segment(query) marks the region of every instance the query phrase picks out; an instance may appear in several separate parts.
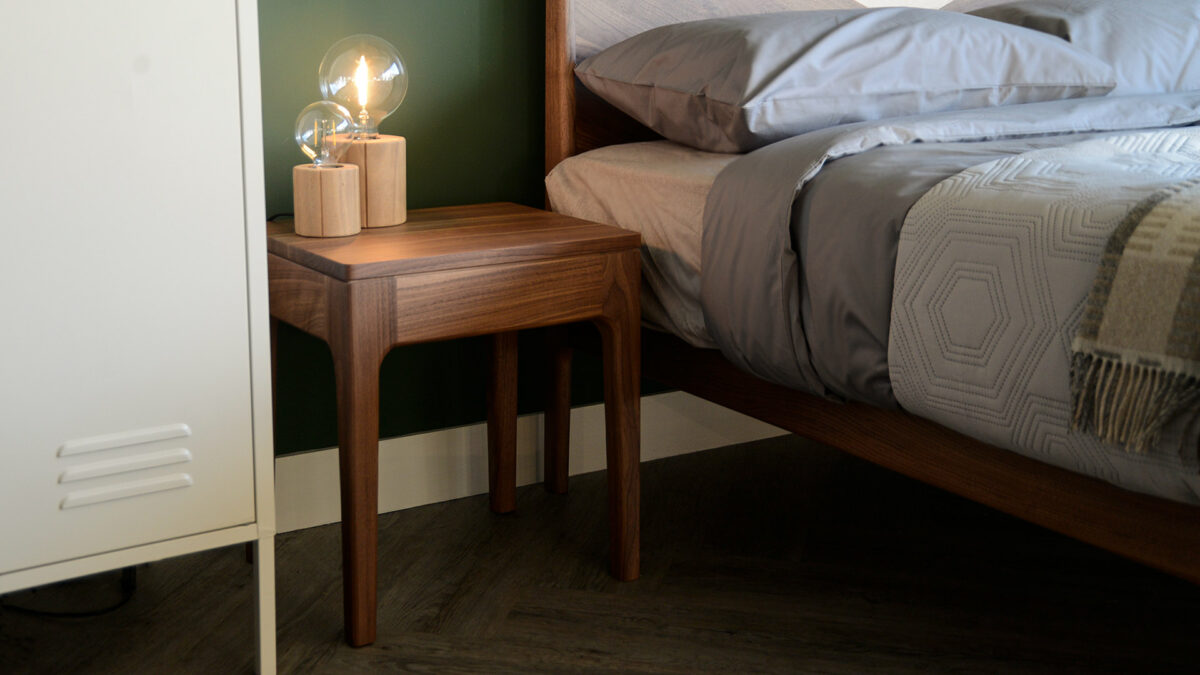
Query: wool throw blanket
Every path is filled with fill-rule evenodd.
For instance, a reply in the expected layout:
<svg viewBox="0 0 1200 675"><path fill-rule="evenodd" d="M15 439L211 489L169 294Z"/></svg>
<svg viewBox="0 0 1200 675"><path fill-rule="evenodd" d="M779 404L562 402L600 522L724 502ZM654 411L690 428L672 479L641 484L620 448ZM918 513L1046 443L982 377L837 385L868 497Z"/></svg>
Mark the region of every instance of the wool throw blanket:
<svg viewBox="0 0 1200 675"><path fill-rule="evenodd" d="M1193 178L1157 191L1133 208L1109 238L1078 329L1072 344L1073 427L1142 454L1156 442L1165 424L1177 415L1200 404L1200 179Z"/></svg>

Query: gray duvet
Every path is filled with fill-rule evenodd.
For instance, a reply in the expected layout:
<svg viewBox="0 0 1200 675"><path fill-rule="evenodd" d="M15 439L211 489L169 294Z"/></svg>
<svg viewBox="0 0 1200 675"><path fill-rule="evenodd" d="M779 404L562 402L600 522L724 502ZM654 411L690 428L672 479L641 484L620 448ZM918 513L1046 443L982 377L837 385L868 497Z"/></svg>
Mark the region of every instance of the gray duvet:
<svg viewBox="0 0 1200 675"><path fill-rule="evenodd" d="M823 395L902 407L998 445L1135 489L1186 501L1200 501L1195 450L1134 457L1066 432L1060 394L1066 390L1065 351L1055 348L1078 319L1073 313L1086 292L1118 202L1087 194L1089 160L1079 160L1070 177L1049 180L1004 169L1023 155L1129 131L1189 125L1200 121L1200 93L1062 101L850 125L810 133L771 145L734 162L718 177L707 203L704 225L702 299L707 327L727 358L764 379ZM947 220L963 204L921 208L926 195L983 165L1023 186L993 192L987 207L972 203L973 217ZM1090 210L1085 243L1068 227L1067 244L1054 249L1071 264L1042 264L1050 229L1033 219L1063 190L1104 208ZM1129 184L1121 199L1155 188L1199 167L1195 160L1159 161L1163 148L1144 149L1124 166L1128 181L1106 174L1116 185ZM1009 247L1012 264L999 264L1001 246L963 244L1014 236L1005 226L1027 232ZM1050 167L1058 160L1044 160L1043 176L1057 176ZM994 257L973 256L975 249L991 251ZM914 224L907 216L933 213ZM947 222L978 224L947 229ZM1048 380L1061 376L1061 392Z"/></svg>
<svg viewBox="0 0 1200 675"><path fill-rule="evenodd" d="M897 244L903 223L912 206L934 186L972 166L1042 148L1058 146L1091 136L1084 134L962 143L921 143L885 147L831 161L801 189L793 208L793 235L802 254L799 272L814 282L802 284L801 299L805 341L814 357L811 364L827 393L888 408L896 406L889 373L887 354Z"/></svg>

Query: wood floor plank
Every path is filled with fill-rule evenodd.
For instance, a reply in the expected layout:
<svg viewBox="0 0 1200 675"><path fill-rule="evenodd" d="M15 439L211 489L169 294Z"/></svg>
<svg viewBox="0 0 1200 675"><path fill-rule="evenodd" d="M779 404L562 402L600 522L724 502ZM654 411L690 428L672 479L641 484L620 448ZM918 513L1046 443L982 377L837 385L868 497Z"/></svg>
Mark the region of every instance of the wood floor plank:
<svg viewBox="0 0 1200 675"><path fill-rule="evenodd" d="M572 477L570 494L556 496L535 485L518 491L515 514L493 515L483 495L380 517L378 642L355 651L341 640L340 531L333 525L280 535L277 540L280 673L368 673L402 671L449 673L942 672L1193 672L1200 621L1200 588L802 440L786 437L643 464L642 579L619 584L607 574L606 482L603 473ZM0 609L0 673L250 672L253 664L253 574L238 546L139 567L139 588L130 603L109 615L83 620L46 619Z"/></svg>

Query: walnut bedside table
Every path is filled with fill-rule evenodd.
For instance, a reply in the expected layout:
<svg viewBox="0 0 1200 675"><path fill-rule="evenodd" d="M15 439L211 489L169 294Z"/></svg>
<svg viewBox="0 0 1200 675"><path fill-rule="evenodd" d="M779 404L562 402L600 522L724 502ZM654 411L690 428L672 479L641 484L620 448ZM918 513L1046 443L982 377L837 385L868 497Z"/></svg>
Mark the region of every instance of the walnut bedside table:
<svg viewBox="0 0 1200 675"><path fill-rule="evenodd" d="M514 204L500 203L411 211L407 224L364 231L353 237L316 239L294 235L290 221L268 224L270 315L328 342L333 356L337 391L346 640L357 647L375 641L376 597L379 412L379 368L386 353L395 346L485 334L494 335L488 391L489 480L492 510L505 513L515 508L516 331L591 319L601 332L604 362L611 572L622 581L637 578L639 563L639 513L640 236L636 233ZM565 429L547 429L546 477L548 489L565 491ZM566 381L562 360L554 365L556 387Z"/></svg>

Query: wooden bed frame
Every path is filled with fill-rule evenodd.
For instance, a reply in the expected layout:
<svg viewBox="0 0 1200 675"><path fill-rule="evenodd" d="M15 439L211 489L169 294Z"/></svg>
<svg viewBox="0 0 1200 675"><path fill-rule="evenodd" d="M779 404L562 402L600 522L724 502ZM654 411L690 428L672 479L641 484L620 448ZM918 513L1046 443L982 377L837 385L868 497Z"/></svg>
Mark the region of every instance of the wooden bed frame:
<svg viewBox="0 0 1200 675"><path fill-rule="evenodd" d="M856 404L838 404L769 383L737 369L714 350L697 349L672 336L644 330L642 364L646 376L959 495L1191 581L1200 584L1200 507L1135 493L985 444L913 415ZM653 137L646 129L577 86L573 72L577 41L595 49L596 33L601 43L620 39L623 26L640 28L707 15L730 14L729 7L747 4L742 0L573 0L546 0L546 172L566 158L593 147ZM547 486L554 490L565 490L566 469L567 383L569 379L568 345L560 344L554 357L552 401L547 412ZM787 0L759 0L773 8Z"/></svg>

